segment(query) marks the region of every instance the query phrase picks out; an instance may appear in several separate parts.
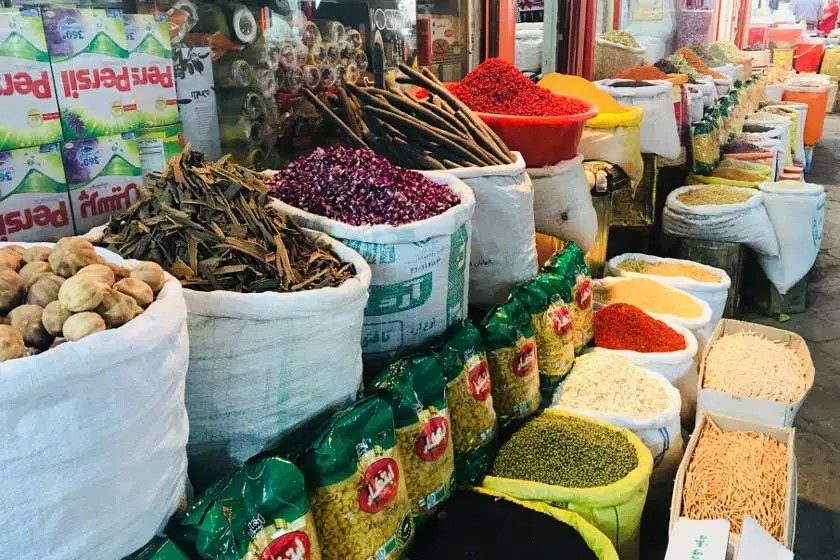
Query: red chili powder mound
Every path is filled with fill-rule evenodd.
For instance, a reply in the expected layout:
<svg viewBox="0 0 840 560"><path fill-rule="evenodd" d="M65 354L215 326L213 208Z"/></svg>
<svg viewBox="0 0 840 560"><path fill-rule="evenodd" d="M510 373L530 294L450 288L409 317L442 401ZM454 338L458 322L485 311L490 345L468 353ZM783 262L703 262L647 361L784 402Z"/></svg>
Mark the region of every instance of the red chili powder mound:
<svg viewBox="0 0 840 560"><path fill-rule="evenodd" d="M589 105L577 100L557 95L536 85L515 67L499 58L489 58L466 76L452 91L472 110L487 113L523 116L564 116L583 113L590 109Z"/></svg>
<svg viewBox="0 0 840 560"><path fill-rule="evenodd" d="M595 313L593 321L596 347L618 350L630 350L640 352L668 352L686 349L687 344L684 336L673 329L665 323L654 318L635 306L622 303L616 303L605 307Z"/></svg>

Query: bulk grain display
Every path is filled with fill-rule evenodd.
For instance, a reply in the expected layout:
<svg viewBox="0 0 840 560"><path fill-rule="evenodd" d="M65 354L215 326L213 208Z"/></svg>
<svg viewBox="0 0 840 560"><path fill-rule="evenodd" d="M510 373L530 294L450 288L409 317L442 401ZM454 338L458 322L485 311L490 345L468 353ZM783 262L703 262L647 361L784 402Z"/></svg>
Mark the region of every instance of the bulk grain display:
<svg viewBox="0 0 840 560"><path fill-rule="evenodd" d="M345 148L319 149L292 162L269 179L269 190L275 197L272 207L298 224L323 232L344 242L359 252L371 266L372 276L369 299L366 307L362 343L366 365L374 369L383 367L395 357L428 344L466 316L468 301L471 222L475 201L471 190L458 179L446 174L427 179L418 173L398 167L369 150Z"/></svg>
<svg viewBox="0 0 840 560"><path fill-rule="evenodd" d="M15 514L28 519L53 519L34 533L29 526L9 520L0 542L3 552L14 557L47 556L64 560L95 557L122 558L148 542L185 499L188 422L183 393L188 357L186 310L180 284L155 264L125 260L78 237L69 237L52 244L2 244L0 251L0 301L4 324L0 326L0 423L9 427L0 455L5 475L0 482L0 494L15 500Z"/></svg>
<svg viewBox="0 0 840 560"><path fill-rule="evenodd" d="M190 416L190 458L193 483L201 490L261 450L271 441L329 407L346 403L355 395L361 382L361 328L371 269L357 253L323 235L303 231L267 207L267 188L261 175L224 158L214 163L188 148L170 162L164 174L156 178L128 213L112 219L104 233L105 244L122 255L153 260L177 277L185 288L190 332L190 368L187 378L186 401Z"/></svg>

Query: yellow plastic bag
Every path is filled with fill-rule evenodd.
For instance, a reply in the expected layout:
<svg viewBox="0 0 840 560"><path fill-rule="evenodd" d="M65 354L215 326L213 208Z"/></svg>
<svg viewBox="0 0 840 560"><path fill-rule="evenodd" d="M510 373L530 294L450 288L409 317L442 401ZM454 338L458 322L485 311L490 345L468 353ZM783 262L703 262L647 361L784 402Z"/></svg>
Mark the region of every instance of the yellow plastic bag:
<svg viewBox="0 0 840 560"><path fill-rule="evenodd" d="M695 174L690 174L686 181L686 185L699 185L703 184L729 186L752 188L756 188L765 181L748 182L722 178Z"/></svg>
<svg viewBox="0 0 840 560"><path fill-rule="evenodd" d="M587 521L580 515L572 511L557 508L542 502L520 500L502 493L487 488L475 487L471 489L478 493L501 498L518 505L549 516L556 520L572 527L578 532L595 555L598 560L620 560L612 542L596 527Z"/></svg>
<svg viewBox="0 0 840 560"><path fill-rule="evenodd" d="M579 152L588 160L604 160L619 166L628 174L634 187L642 180L644 173L644 164L641 152L641 124L644 112L642 108L633 106L620 113L601 113L597 116L587 121L579 146Z"/></svg>
<svg viewBox="0 0 840 560"><path fill-rule="evenodd" d="M582 488L571 488L528 481L488 476L482 482L483 487L521 500L534 500L577 513L607 536L615 546L621 560L637 560L639 556L639 537L641 518L646 499L653 466L653 459L651 453L641 440L630 431L595 419L557 410L547 409L541 414L576 417L623 433L636 450L638 461L637 467L617 482L600 487Z"/></svg>

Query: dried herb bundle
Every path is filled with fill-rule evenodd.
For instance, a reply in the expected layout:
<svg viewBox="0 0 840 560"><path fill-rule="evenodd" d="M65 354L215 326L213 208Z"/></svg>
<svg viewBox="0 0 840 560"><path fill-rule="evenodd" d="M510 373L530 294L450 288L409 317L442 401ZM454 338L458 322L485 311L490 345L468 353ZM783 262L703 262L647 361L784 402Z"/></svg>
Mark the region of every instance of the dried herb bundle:
<svg viewBox="0 0 840 560"><path fill-rule="evenodd" d="M188 145L182 153L172 158L161 176L125 214L110 220L104 240L108 248L127 258L155 261L180 280L185 287L202 291L221 290L249 293L271 291L289 292L337 286L354 274L352 263L342 263L325 247L319 247L295 226L266 207L267 191L263 178L257 173L234 163L226 156L216 162L209 162L202 153L192 152Z"/></svg>
<svg viewBox="0 0 840 560"><path fill-rule="evenodd" d="M425 89L430 94L426 100L420 101L405 92L393 82L386 88L362 87L347 83L346 89L339 87L332 108L307 89L302 91L321 113L330 126L334 127L345 144L352 147L369 148L393 162L406 168L427 170L507 164L515 162L514 156L496 134L460 100L446 89L427 68L420 72L401 64L400 69L406 75L399 81Z"/></svg>

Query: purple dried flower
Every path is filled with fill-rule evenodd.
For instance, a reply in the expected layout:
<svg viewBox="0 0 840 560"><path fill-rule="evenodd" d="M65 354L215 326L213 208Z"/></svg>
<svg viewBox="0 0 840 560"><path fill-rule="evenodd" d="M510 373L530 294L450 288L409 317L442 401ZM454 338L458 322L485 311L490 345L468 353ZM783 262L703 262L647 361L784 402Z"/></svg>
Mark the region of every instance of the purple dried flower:
<svg viewBox="0 0 840 560"><path fill-rule="evenodd" d="M723 147L723 152L729 154L746 153L763 152L765 149L755 144L741 140L734 140Z"/></svg>
<svg viewBox="0 0 840 560"><path fill-rule="evenodd" d="M309 154L293 161L268 181L269 191L281 201L308 212L333 219L354 226L386 224L396 226L423 220L440 214L460 203L459 197L446 186L432 182L419 173L396 166L370 150L339 147L326 149L319 148Z"/></svg>

